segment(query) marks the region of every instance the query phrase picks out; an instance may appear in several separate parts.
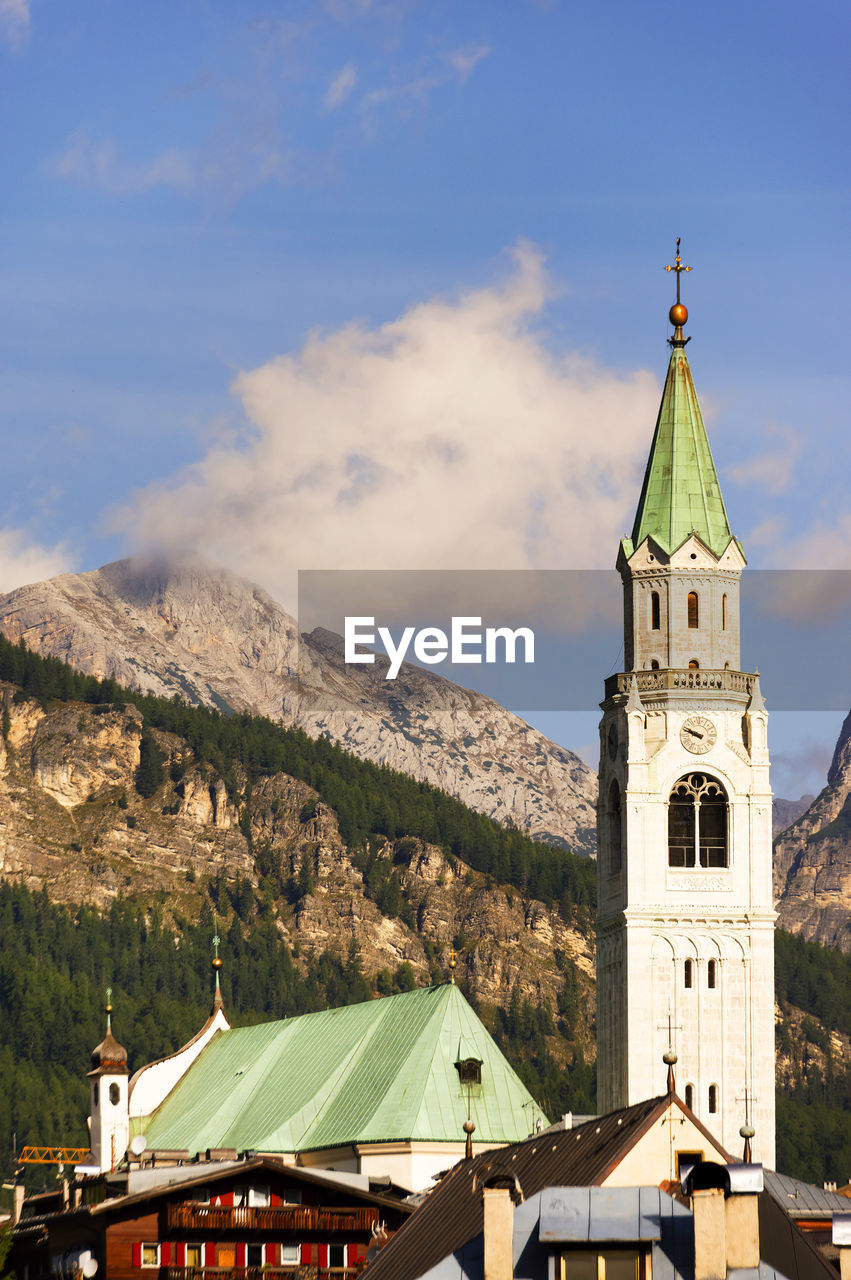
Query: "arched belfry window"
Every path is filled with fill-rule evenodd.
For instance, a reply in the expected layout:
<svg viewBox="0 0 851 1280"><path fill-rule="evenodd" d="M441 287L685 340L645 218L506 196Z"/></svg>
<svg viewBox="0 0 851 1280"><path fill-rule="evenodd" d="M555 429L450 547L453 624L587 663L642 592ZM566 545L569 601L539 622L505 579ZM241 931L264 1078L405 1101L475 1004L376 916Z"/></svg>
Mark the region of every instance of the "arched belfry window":
<svg viewBox="0 0 851 1280"><path fill-rule="evenodd" d="M722 630L727 630L727 595L725 592L722 596Z"/></svg>
<svg viewBox="0 0 851 1280"><path fill-rule="evenodd" d="M672 867L695 868L722 868L728 866L727 835L727 797L723 786L714 778L695 772L680 779L671 790L668 806L668 864Z"/></svg>
<svg viewBox="0 0 851 1280"><path fill-rule="evenodd" d="M718 1088L716 1084L710 1084L708 1092L708 1109L710 1114L716 1114L718 1109Z"/></svg>
<svg viewBox="0 0 851 1280"><path fill-rule="evenodd" d="M695 629L699 627L699 604L697 592L689 592L687 600L687 614L688 628Z"/></svg>
<svg viewBox="0 0 851 1280"><path fill-rule="evenodd" d="M619 873L622 867L622 814L620 789L616 780L613 780L609 789L607 811L609 858L608 872L613 875Z"/></svg>
<svg viewBox="0 0 851 1280"><path fill-rule="evenodd" d="M707 967L707 984L708 988L713 989L717 986L717 965L715 959L709 959Z"/></svg>
<svg viewBox="0 0 851 1280"><path fill-rule="evenodd" d="M689 958L684 961L684 987L690 990L693 986L693 961Z"/></svg>
<svg viewBox="0 0 851 1280"><path fill-rule="evenodd" d="M658 659L651 659L651 670L660 670L660 665Z"/></svg>
<svg viewBox="0 0 851 1280"><path fill-rule="evenodd" d="M686 1105L690 1110L693 1109L694 1089L693 1084L689 1083L685 1087L685 1101Z"/></svg>
<svg viewBox="0 0 851 1280"><path fill-rule="evenodd" d="M657 591L651 592L651 629L655 631L660 629L660 597Z"/></svg>
<svg viewBox="0 0 851 1280"><path fill-rule="evenodd" d="M688 669L691 670L699 670L699 661L696 659L689 660Z"/></svg>

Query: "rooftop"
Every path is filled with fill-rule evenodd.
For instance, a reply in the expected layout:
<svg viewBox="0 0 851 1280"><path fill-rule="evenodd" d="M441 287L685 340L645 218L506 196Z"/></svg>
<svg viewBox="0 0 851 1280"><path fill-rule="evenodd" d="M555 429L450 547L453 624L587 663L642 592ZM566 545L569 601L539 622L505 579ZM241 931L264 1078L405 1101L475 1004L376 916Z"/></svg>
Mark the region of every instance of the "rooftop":
<svg viewBox="0 0 851 1280"><path fill-rule="evenodd" d="M256 1026L221 1031L213 1038L154 1114L140 1123L150 1148L183 1148L192 1153L218 1147L277 1152L317 1150L359 1143L410 1140L462 1142L468 1094L454 1065L461 1058L481 1058L481 1085L472 1086L470 1102L476 1142L505 1143L527 1136L539 1114L531 1097L457 987L449 984Z"/></svg>

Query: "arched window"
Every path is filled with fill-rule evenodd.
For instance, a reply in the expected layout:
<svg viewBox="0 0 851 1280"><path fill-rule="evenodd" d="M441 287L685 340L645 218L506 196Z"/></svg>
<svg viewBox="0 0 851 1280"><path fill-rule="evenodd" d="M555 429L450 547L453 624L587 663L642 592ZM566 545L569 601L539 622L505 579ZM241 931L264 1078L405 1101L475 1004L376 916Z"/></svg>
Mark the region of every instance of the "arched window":
<svg viewBox="0 0 851 1280"><path fill-rule="evenodd" d="M613 780L609 789L607 810L609 857L609 874L616 874L621 871L622 863L622 819L620 789L616 780Z"/></svg>
<svg viewBox="0 0 851 1280"><path fill-rule="evenodd" d="M660 670L660 665L658 659L651 659L651 670Z"/></svg>
<svg viewBox="0 0 851 1280"><path fill-rule="evenodd" d="M698 670L700 665L698 659L692 659L689 661L688 668L690 670Z"/></svg>
<svg viewBox="0 0 851 1280"><path fill-rule="evenodd" d="M685 1101L686 1105L689 1109L693 1109L693 1093L694 1095L693 1085L689 1083L685 1087Z"/></svg>
<svg viewBox="0 0 851 1280"><path fill-rule="evenodd" d="M722 596L722 630L726 630L727 626L727 595L725 592Z"/></svg>
<svg viewBox="0 0 851 1280"><path fill-rule="evenodd" d="M657 591L651 592L651 629L655 631L660 629L660 597Z"/></svg>
<svg viewBox="0 0 851 1280"><path fill-rule="evenodd" d="M717 780L700 773L692 773L680 779L671 790L668 806L668 864L672 867L695 868L721 868L727 866L727 797L723 787Z"/></svg>
<svg viewBox="0 0 851 1280"><path fill-rule="evenodd" d="M708 988L713 989L716 987L717 974L716 971L716 962L713 958L708 961L707 972L707 982Z"/></svg>
<svg viewBox="0 0 851 1280"><path fill-rule="evenodd" d="M687 989L691 989L693 985L693 963L691 959L686 959L684 963L684 987Z"/></svg>
<svg viewBox="0 0 851 1280"><path fill-rule="evenodd" d="M689 592L687 599L687 619L689 628L694 629L699 628L699 607L698 596L696 592Z"/></svg>
<svg viewBox="0 0 851 1280"><path fill-rule="evenodd" d="M717 1113L717 1096L718 1092L717 1085L711 1084L708 1091L708 1109L710 1114L714 1114Z"/></svg>

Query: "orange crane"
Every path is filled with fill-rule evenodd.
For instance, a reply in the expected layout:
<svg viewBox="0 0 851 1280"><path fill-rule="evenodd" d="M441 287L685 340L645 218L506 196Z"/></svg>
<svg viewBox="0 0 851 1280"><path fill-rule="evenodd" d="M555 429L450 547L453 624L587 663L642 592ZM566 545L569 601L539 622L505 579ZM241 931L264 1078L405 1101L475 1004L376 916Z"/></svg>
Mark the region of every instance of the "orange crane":
<svg viewBox="0 0 851 1280"><path fill-rule="evenodd" d="M92 1154L89 1148L82 1148L34 1146L24 1146L17 1158L18 1164L44 1164L73 1165L87 1162L92 1160Z"/></svg>

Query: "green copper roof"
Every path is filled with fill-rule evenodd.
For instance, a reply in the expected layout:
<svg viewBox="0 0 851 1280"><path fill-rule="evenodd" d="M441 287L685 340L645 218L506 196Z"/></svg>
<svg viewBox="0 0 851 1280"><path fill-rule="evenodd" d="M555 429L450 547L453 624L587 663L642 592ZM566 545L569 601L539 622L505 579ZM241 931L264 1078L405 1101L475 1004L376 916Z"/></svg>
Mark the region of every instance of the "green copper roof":
<svg viewBox="0 0 851 1280"><path fill-rule="evenodd" d="M632 534L632 547L637 548L648 535L669 555L694 532L719 558L730 542L732 536L684 346L676 343L673 348L655 431Z"/></svg>
<svg viewBox="0 0 851 1280"><path fill-rule="evenodd" d="M533 1126L532 1098L456 986L448 984L360 1004L217 1034L153 1115L141 1124L150 1148L188 1149L193 1153L214 1147L290 1152L385 1140L463 1141L468 1095L453 1064L461 1057L482 1058L482 1085L471 1090L476 1142L511 1142L526 1136Z"/></svg>

